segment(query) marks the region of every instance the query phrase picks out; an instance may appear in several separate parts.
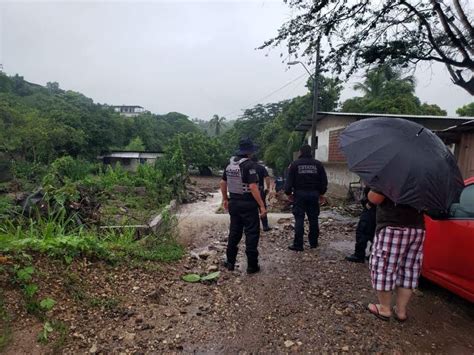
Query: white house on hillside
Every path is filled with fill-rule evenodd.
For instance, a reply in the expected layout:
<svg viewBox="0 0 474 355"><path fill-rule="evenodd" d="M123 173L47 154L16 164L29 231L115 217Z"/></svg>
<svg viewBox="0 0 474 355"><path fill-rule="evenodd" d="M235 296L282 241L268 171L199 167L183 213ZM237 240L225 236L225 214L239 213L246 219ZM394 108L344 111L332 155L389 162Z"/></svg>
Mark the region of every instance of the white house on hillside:
<svg viewBox="0 0 474 355"><path fill-rule="evenodd" d="M124 116L129 117L134 117L146 112L146 111L142 106L132 105L122 105L118 106L112 106L114 109L114 111L119 113Z"/></svg>

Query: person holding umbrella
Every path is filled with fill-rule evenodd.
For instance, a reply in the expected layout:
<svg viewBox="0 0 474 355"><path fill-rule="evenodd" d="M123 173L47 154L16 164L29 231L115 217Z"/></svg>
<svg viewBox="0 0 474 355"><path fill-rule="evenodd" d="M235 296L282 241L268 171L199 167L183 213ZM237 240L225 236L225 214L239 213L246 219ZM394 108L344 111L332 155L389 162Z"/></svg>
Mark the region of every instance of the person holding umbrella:
<svg viewBox="0 0 474 355"><path fill-rule="evenodd" d="M447 213L451 204L458 200L464 185L462 177L453 155L440 139L431 131L416 123L398 118L372 118L358 121L348 126L340 135L340 146L347 159L349 169L358 175L371 189L368 195L369 201L377 206L376 219L376 233L369 262L372 285L376 292L379 303L367 305L368 311L382 320L389 320L392 315L399 321L405 321L407 317L407 307L413 291L417 287L423 255L423 243L425 235L423 213L443 214ZM391 308L393 291L396 291L395 307Z"/></svg>
<svg viewBox="0 0 474 355"><path fill-rule="evenodd" d="M383 320L388 320L392 314L391 306L392 292L396 288L396 305L393 309L393 316L400 321L405 321L407 317L407 306L413 292L417 286L421 268L423 245L425 234L423 213L408 205L396 204L381 193L372 189L368 194L369 201L377 206L376 223L376 235L374 239L370 259L370 266L372 285L376 291L379 303L375 304L369 303L368 311Z"/></svg>

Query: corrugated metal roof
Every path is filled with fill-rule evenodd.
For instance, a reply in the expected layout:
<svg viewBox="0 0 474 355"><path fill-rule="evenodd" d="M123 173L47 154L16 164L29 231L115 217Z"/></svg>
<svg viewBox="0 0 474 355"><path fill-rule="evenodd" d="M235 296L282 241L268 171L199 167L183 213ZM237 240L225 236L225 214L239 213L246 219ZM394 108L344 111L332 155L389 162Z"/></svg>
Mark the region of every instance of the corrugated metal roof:
<svg viewBox="0 0 474 355"><path fill-rule="evenodd" d="M437 120L452 124L455 126L469 121L474 120L474 117L443 116L421 115L412 115L390 114L366 113L357 113L335 112L318 112L318 121L330 117L345 117L352 118L358 120L366 118L384 117L391 118L389 117L401 118L410 120L415 121L427 119L428 120ZM295 129L297 131L306 131L311 127L312 123L312 119L308 119L298 125Z"/></svg>
<svg viewBox="0 0 474 355"><path fill-rule="evenodd" d="M149 152L127 151L115 151L107 154L104 154L98 157L100 159L107 157L108 158L116 158L137 159L141 158L148 159L154 159L163 156L163 152Z"/></svg>
<svg viewBox="0 0 474 355"><path fill-rule="evenodd" d="M143 108L142 106L136 105L114 105L111 107L116 108Z"/></svg>
<svg viewBox="0 0 474 355"><path fill-rule="evenodd" d="M474 119L471 120L466 122L461 123L461 124L450 127L447 128L439 132L455 132L470 131L474 131Z"/></svg>

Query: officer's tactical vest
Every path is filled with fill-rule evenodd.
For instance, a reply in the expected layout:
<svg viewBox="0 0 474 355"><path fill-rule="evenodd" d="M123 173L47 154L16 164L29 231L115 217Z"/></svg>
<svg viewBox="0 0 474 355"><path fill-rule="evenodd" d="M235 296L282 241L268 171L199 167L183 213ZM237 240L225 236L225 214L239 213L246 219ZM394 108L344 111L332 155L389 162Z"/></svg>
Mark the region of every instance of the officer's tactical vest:
<svg viewBox="0 0 474 355"><path fill-rule="evenodd" d="M250 160L247 158L243 158L235 162L233 156L230 160L230 164L227 166L226 171L228 190L230 193L243 195L241 194L250 193L249 184L242 182L242 174L240 166L245 161Z"/></svg>

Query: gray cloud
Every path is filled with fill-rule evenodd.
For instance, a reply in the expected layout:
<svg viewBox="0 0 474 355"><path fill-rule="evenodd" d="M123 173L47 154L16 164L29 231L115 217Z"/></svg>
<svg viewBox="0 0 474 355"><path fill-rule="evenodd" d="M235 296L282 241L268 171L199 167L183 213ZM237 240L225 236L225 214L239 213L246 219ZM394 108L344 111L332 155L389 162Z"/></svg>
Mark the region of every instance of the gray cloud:
<svg viewBox="0 0 474 355"><path fill-rule="evenodd" d="M256 47L274 34L281 23L290 17L290 11L283 2L270 1L234 2L230 1L140 2L119 3L111 2L7 2L0 5L0 61L7 73L23 75L27 80L44 84L48 81L58 81L63 88L79 91L99 102L113 104L139 104L156 113L179 111L194 117L208 119L215 113L235 117L241 109L257 101L296 78L300 78L263 101L269 102L288 98L305 93L304 69L297 67L287 68L281 61L278 51L255 51ZM472 100L468 94L454 87L441 66L435 66L432 73L425 69L419 71L417 92L422 100L438 104L453 113L455 108ZM343 97L354 95L349 85Z"/></svg>

